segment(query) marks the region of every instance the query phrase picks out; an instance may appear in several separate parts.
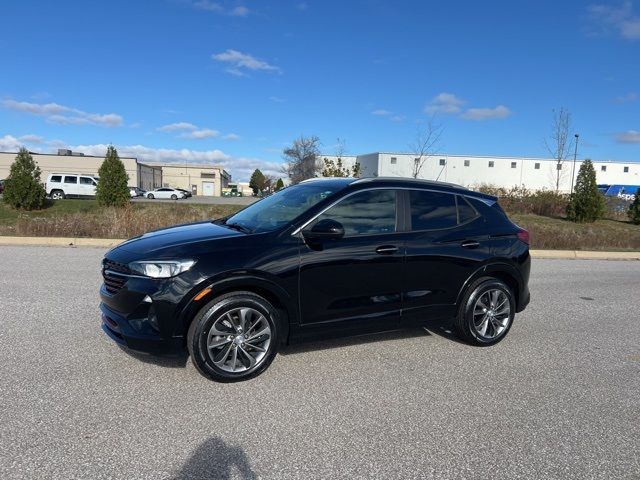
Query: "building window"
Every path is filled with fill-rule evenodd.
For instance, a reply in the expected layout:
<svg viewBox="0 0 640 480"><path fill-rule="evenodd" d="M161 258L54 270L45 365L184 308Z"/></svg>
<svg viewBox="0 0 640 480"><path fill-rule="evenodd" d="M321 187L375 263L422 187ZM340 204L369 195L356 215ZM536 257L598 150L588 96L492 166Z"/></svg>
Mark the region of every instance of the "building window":
<svg viewBox="0 0 640 480"><path fill-rule="evenodd" d="M200 178L203 178L212 179L216 178L216 174L215 173L211 173L201 172Z"/></svg>
<svg viewBox="0 0 640 480"><path fill-rule="evenodd" d="M444 159L440 159L439 161L439 165L441 166L445 166L446 164L446 160Z"/></svg>
<svg viewBox="0 0 640 480"><path fill-rule="evenodd" d="M557 167L556 165L557 170L562 170L562 165L561 163L557 163Z"/></svg>
<svg viewBox="0 0 640 480"><path fill-rule="evenodd" d="M624 173L628 173L629 172L629 168L630 167L626 166L624 168Z"/></svg>
<svg viewBox="0 0 640 480"><path fill-rule="evenodd" d="M604 172L606 172L607 168L606 165L602 165L601 167L601 171Z"/></svg>
<svg viewBox="0 0 640 480"><path fill-rule="evenodd" d="M512 169L517 167L517 163L515 162L511 162L511 167Z"/></svg>
<svg viewBox="0 0 640 480"><path fill-rule="evenodd" d="M465 167L469 167L470 165L470 160L464 160L464 165Z"/></svg>
<svg viewBox="0 0 640 480"><path fill-rule="evenodd" d="M534 165L534 169L540 169L540 163L535 163Z"/></svg>
<svg viewBox="0 0 640 480"><path fill-rule="evenodd" d="M494 161L489 161L488 163L488 167L491 168L495 167L494 166Z"/></svg>
<svg viewBox="0 0 640 480"><path fill-rule="evenodd" d="M390 162L392 164L397 164L397 157L391 157Z"/></svg>

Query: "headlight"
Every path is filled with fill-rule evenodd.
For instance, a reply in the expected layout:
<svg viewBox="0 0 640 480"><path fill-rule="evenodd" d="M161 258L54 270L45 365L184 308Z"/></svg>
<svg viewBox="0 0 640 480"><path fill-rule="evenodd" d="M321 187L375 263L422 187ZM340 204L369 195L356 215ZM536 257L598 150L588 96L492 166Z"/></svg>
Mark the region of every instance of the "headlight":
<svg viewBox="0 0 640 480"><path fill-rule="evenodd" d="M180 274L190 269L195 264L195 260L160 260L156 261L147 261L133 262L129 264L129 268L135 272L153 278L169 278Z"/></svg>

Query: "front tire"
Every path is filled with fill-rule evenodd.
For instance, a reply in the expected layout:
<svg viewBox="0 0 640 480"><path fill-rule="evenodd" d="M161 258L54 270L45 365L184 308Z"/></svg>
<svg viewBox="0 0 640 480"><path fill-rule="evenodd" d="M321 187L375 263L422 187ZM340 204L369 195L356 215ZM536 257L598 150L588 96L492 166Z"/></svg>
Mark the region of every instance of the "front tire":
<svg viewBox="0 0 640 480"><path fill-rule="evenodd" d="M171 197L172 200L177 200L177 196L174 194L172 194Z"/></svg>
<svg viewBox="0 0 640 480"><path fill-rule="evenodd" d="M203 307L191 323L187 337L187 345L193 364L201 374L210 379L220 382L232 382L246 380L262 373L272 362L277 352L279 343L278 312L267 300L250 292L233 292L216 298Z"/></svg>
<svg viewBox="0 0 640 480"><path fill-rule="evenodd" d="M454 324L454 329L458 336L470 344L480 346L487 346L496 344L505 337L512 325L516 308L514 295L509 286L500 280L492 277L482 277L472 283L468 288L460 305Z"/></svg>
<svg viewBox="0 0 640 480"><path fill-rule="evenodd" d="M154 195L152 194L148 194L147 197L149 199L154 199Z"/></svg>

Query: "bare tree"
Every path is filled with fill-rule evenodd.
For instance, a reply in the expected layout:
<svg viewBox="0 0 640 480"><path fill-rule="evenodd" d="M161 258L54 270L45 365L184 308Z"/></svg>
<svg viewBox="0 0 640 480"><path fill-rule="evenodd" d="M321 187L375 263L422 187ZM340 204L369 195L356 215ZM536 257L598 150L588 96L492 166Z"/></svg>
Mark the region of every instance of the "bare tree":
<svg viewBox="0 0 640 480"><path fill-rule="evenodd" d="M298 139L294 140L293 144L283 150L283 156L287 163L283 166L283 172L288 175L292 184L296 184L306 179L315 177L319 169L318 162L320 139L316 136L312 136L306 137L302 134Z"/></svg>
<svg viewBox="0 0 640 480"><path fill-rule="evenodd" d="M423 166L429 158L436 154L443 129L441 125L435 124L431 118L425 128L418 128L414 142L409 145L410 152L413 156L412 173L412 178L418 178Z"/></svg>
<svg viewBox="0 0 640 480"><path fill-rule="evenodd" d="M555 187L557 192L560 188L561 177L563 173L563 165L567 159L571 152L573 144L573 137L570 136L571 124L571 115L569 111L562 106L558 111L553 110L553 118L551 136L545 140L545 146L551 157L556 160L556 164Z"/></svg>

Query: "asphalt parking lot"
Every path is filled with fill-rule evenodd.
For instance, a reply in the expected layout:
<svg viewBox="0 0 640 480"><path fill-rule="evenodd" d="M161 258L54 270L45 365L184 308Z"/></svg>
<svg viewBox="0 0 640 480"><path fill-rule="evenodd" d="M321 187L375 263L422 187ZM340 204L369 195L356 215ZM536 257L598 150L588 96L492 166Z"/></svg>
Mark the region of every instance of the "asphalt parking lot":
<svg viewBox="0 0 640 480"><path fill-rule="evenodd" d="M185 357L157 359L134 357L121 350L101 333L98 309L99 263L104 250L88 248L0 247L0 479L179 478L309 479L364 478L479 478L640 479L640 262L535 260L531 279L532 303L517 319L508 337L495 347L480 348L464 345L451 338L443 325L431 325L426 329L320 342L287 348L261 377L239 384L216 384L201 377Z"/></svg>

